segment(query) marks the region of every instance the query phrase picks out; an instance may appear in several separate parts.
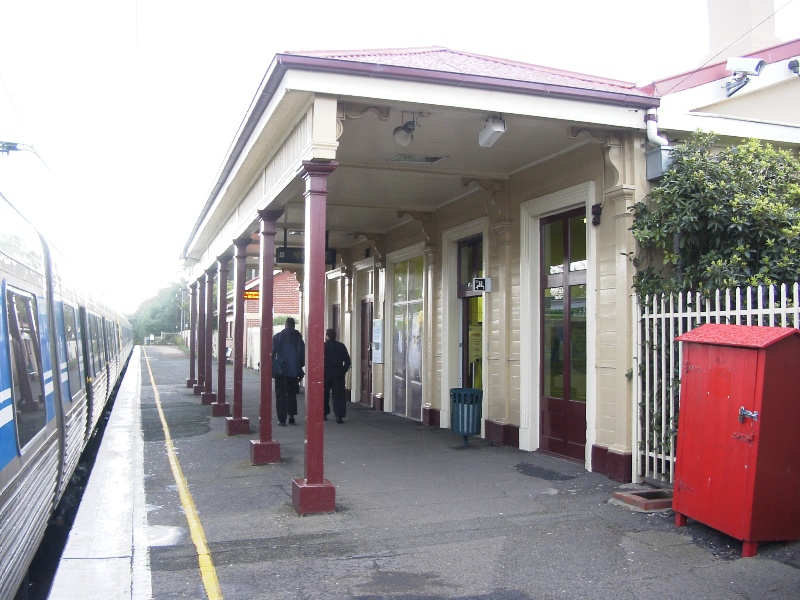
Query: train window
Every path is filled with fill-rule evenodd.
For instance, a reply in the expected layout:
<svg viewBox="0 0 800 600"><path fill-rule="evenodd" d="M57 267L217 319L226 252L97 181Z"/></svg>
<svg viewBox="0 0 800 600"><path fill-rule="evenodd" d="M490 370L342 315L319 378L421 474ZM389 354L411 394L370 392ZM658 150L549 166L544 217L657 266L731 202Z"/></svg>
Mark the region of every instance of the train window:
<svg viewBox="0 0 800 600"><path fill-rule="evenodd" d="M37 314L35 298L30 295L19 293L9 290L6 297L12 368L12 399L14 406L19 447L23 448L44 426L46 422L45 397L41 374L41 353L35 318Z"/></svg>
<svg viewBox="0 0 800 600"><path fill-rule="evenodd" d="M71 391L70 393L73 400L79 394L82 388L83 374L83 367L79 350L81 346L80 334L78 330L75 309L71 306L64 304L63 310L64 314L65 335L66 343L66 354L69 386Z"/></svg>
<svg viewBox="0 0 800 600"><path fill-rule="evenodd" d="M96 378L102 370L103 366L103 351L100 320L98 316L93 315L89 315L89 328L91 347L91 358L93 369L93 374Z"/></svg>

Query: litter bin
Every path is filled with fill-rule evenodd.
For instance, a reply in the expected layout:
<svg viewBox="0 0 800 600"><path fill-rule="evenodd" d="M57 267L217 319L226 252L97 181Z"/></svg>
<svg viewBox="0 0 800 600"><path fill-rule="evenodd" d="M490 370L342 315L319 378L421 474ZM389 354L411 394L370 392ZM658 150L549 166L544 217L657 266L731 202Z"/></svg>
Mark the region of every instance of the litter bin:
<svg viewBox="0 0 800 600"><path fill-rule="evenodd" d="M451 388L450 392L451 402L451 429L455 434L463 436L464 446L468 445L468 436L479 434L482 414L482 398L483 390L472 388Z"/></svg>

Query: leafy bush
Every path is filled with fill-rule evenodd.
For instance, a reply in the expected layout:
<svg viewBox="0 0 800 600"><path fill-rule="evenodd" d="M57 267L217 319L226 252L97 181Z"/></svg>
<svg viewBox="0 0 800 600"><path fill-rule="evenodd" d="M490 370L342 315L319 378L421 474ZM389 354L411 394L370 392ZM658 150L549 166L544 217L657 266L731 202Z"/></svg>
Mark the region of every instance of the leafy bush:
<svg viewBox="0 0 800 600"><path fill-rule="evenodd" d="M750 285L787 283L796 281L800 272L800 253L796 245L800 237L800 162L791 153L751 139L713 154L716 135L697 132L685 144L673 149L671 166L658 187L650 193L650 203L640 202L633 207L634 217L632 232L643 253L633 259L638 271L633 284L640 297L683 291L701 291Z"/></svg>

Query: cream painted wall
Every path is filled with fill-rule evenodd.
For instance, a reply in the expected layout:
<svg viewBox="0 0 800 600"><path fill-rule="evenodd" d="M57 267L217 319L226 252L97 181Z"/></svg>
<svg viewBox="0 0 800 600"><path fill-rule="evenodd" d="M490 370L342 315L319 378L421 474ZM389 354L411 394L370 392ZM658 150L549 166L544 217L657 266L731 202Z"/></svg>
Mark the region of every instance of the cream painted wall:
<svg viewBox="0 0 800 600"><path fill-rule="evenodd" d="M787 81L747 94L736 95L721 102L703 107L697 111L748 119L763 120L800 126L800 111L797 107L797 99L800 94L800 77L795 76Z"/></svg>
<svg viewBox="0 0 800 600"><path fill-rule="evenodd" d="M446 270L454 267L444 258L449 246L457 241L450 232L462 228L471 236L473 227L485 232L485 275L492 278L492 292L485 297L484 356L486 362L484 418L520 425L525 413L538 409L538 392L521 393L522 370L538 369L538 359L532 354L523 366L520 362L522 350L521 323L522 302L530 302L530 294L521 288L523 269L535 269L522 256L520 212L523 203L592 182L593 195L586 204L604 204L600 226L588 225L594 264L590 288L596 312L589 317L594 326L594 399L588 421L587 467L590 463L591 443L624 453L632 450L632 385L626 375L632 367L632 278L635 270L625 254L633 250L630 204L645 197L643 140L631 135L613 140L613 152L599 143L590 143L512 176L508 180L478 189L436 213L417 217L391 231L382 238L381 251L384 256L421 243L427 248L431 263L429 298L426 316L434 325L427 335L432 338L426 346L432 349L423 403L442 410L442 426L448 427L448 387L458 376L455 354L443 345L452 343L453 294L443 288L448 279ZM523 409L520 403L522 397L535 398L535 405ZM526 449L538 448L538 441L531 440ZM538 353L538 341L532 350Z"/></svg>

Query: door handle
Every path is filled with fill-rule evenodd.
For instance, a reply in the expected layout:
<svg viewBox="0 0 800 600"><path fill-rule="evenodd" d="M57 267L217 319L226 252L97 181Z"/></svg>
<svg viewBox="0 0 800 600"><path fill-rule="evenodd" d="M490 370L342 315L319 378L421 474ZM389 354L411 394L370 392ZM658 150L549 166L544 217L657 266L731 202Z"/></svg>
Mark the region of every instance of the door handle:
<svg viewBox="0 0 800 600"><path fill-rule="evenodd" d="M746 409L742 406L739 410L738 414L738 418L740 423L744 423L745 418L750 418L754 421L758 421L759 415L757 411L751 411Z"/></svg>

